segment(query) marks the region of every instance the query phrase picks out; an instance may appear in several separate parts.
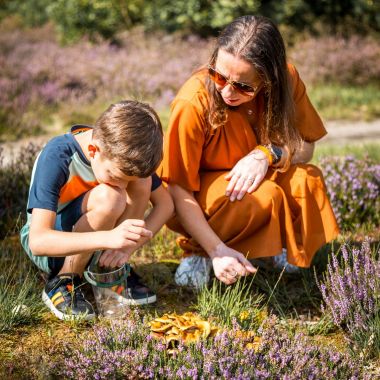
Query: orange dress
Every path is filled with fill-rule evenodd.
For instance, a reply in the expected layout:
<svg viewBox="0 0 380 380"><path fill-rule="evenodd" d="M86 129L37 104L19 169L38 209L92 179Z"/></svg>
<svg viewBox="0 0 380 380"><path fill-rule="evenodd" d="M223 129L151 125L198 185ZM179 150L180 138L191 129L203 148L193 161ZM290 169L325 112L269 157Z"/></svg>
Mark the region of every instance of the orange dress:
<svg viewBox="0 0 380 380"><path fill-rule="evenodd" d="M206 73L198 73L191 77L183 86L172 103L169 128L165 137L164 158L158 173L165 182L177 184L193 193L203 211L210 226L223 242L228 246L251 258L274 256L280 253L283 247L287 249L288 263L302 267L309 267L315 253L322 245L336 237L339 232L336 220L327 196L322 174L317 167L307 164L292 165L284 174L270 168L265 178L256 191L251 194L247 193L241 201L230 202L225 193L228 182L223 178L240 159L253 150L258 143L255 134L255 128L261 128L264 100L260 92L250 104L255 119L253 123L248 121L246 110L239 108L227 110L228 117L224 126L211 131L207 119L208 97L204 82ZM313 142L324 136L326 132L321 120L309 100L303 83L294 67L290 64L288 68L293 87L293 94L296 106L296 125L305 141ZM177 241L186 254L205 254L199 244L187 234L177 220L174 218L168 222L168 227L182 234Z"/></svg>

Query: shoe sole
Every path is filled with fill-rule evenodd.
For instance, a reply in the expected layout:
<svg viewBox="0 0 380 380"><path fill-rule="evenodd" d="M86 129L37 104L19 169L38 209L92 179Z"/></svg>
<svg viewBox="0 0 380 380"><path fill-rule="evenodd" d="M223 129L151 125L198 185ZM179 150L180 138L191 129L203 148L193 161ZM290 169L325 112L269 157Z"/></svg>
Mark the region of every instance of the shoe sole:
<svg viewBox="0 0 380 380"><path fill-rule="evenodd" d="M65 314L57 309L52 302L45 291L46 290L43 290L42 295L42 299L45 304L55 316L61 320L67 320L65 321L76 320L91 320L95 318L95 314L81 314L77 315L71 314Z"/></svg>
<svg viewBox="0 0 380 380"><path fill-rule="evenodd" d="M104 293L113 298L117 300L117 302L121 303L125 305L132 305L137 306L155 303L157 300L156 294L151 296L138 299L126 298L120 295L109 289L105 288L106 289L103 289Z"/></svg>

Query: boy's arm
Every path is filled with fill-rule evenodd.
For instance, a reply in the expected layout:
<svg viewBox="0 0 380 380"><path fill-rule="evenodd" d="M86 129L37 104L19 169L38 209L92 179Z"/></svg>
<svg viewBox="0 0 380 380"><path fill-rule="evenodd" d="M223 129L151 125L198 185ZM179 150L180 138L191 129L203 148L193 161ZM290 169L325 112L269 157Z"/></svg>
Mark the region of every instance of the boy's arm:
<svg viewBox="0 0 380 380"><path fill-rule="evenodd" d="M130 219L123 222L118 226L111 230L107 231L83 232L66 232L54 230L54 226L56 217L56 213L50 210L34 208L32 214L29 237L29 246L34 255L41 256L55 256L57 257L73 255L78 253L89 252L101 249L123 249L136 246L138 241L144 237L152 237L151 232L145 229L145 223L141 220Z"/></svg>
<svg viewBox="0 0 380 380"><path fill-rule="evenodd" d="M171 196L167 190L161 184L156 190L152 192L150 200L153 206L150 213L145 220L146 224L146 228L153 232L154 236L161 228L174 214L174 203Z"/></svg>

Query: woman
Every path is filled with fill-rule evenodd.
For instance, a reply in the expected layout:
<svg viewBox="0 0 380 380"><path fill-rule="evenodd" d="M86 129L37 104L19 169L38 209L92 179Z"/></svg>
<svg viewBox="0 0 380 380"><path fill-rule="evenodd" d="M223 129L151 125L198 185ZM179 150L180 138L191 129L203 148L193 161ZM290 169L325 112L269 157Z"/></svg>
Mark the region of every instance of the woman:
<svg viewBox="0 0 380 380"><path fill-rule="evenodd" d="M208 65L197 72L184 84L172 104L169 128L166 136L163 161L160 173L174 199L177 215L167 226L182 234L178 241L185 254L176 274L177 284L199 286L208 281L211 263L217 278L227 284L235 282L239 276L244 276L256 270L247 259L268 258L286 253L288 263L298 267L309 267L316 250L338 235L338 226L327 197L322 175L317 167L307 164L312 158L315 142L326 134L323 124L309 100L303 84L295 67L287 63L284 42L276 26L267 18L256 16L244 16L235 20L222 31Z"/></svg>

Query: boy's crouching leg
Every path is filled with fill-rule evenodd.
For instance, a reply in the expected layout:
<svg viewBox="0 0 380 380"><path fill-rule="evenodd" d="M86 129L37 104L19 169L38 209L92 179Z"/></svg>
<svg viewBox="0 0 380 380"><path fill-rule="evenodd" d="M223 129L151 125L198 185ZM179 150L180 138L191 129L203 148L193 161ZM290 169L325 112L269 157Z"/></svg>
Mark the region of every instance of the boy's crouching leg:
<svg viewBox="0 0 380 380"><path fill-rule="evenodd" d="M86 298L82 290L82 275L94 252L79 252L76 254L65 257L63 265L56 276L52 277L47 283L43 292L43 301L56 316L61 319L74 319L79 318L90 319L94 318L95 314L92 304ZM101 230L109 230L113 228L126 207L126 191L103 184L102 184L89 191L83 198L81 209L82 215L74 226L72 231L81 232L87 232Z"/></svg>
<svg viewBox="0 0 380 380"><path fill-rule="evenodd" d="M123 213L126 207L127 198L125 190L105 184L100 184L85 195L82 205L82 210L83 214L82 217L75 226L75 231L88 231L107 230L111 229L115 226L117 221Z"/></svg>
<svg viewBox="0 0 380 380"><path fill-rule="evenodd" d="M125 210L126 204L126 191L121 189L104 184L100 184L85 195L82 205L82 215L75 225L72 231L79 232L87 232L105 230L110 230L115 227L117 221ZM78 252L78 254L66 257L62 268L59 273L76 273L82 275L88 263L92 256L93 252Z"/></svg>

